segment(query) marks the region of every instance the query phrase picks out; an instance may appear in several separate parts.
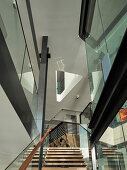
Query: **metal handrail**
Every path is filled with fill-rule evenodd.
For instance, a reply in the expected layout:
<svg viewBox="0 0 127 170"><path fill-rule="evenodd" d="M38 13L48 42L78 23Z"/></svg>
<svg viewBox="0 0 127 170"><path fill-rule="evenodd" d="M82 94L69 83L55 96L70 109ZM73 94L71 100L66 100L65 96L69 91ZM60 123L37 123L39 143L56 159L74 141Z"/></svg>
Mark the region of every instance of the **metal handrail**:
<svg viewBox="0 0 127 170"><path fill-rule="evenodd" d="M44 140L52 128L53 127L50 127L45 134L38 143L29 155L23 163L19 169L20 170L26 170L26 169L34 156L36 152L41 145L41 144Z"/></svg>
<svg viewBox="0 0 127 170"><path fill-rule="evenodd" d="M61 121L61 123L60 123L50 131L49 136L50 136L49 143L51 143L56 140L60 137L69 133L69 131L67 130L69 130L67 125L72 124L70 125L75 125L75 127L73 127L73 130L78 126L82 127L91 137L91 133L84 127L83 126L82 124L74 122ZM72 132L77 134L77 131L73 132L75 131Z"/></svg>
<svg viewBox="0 0 127 170"><path fill-rule="evenodd" d="M91 133L84 127L83 127L81 123L74 122L62 121L58 124L58 125L53 128L50 132L51 133L56 129L63 123L75 124L79 125L83 128L89 133Z"/></svg>

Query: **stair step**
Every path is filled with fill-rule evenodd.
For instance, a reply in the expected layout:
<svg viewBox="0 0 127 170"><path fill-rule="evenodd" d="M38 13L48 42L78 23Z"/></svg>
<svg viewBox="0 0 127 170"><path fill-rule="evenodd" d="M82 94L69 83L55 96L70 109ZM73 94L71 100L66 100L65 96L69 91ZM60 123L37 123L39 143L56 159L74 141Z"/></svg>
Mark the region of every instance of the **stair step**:
<svg viewBox="0 0 127 170"><path fill-rule="evenodd" d="M82 166L80 167L84 166L85 168L86 164L84 163L44 163L44 166L48 166L51 167L55 166L56 167L62 166L65 167L63 166L70 167L78 167Z"/></svg>
<svg viewBox="0 0 127 170"><path fill-rule="evenodd" d="M28 152L24 153L24 155L29 155L31 153L26 153ZM39 155L41 153L35 153L35 155Z"/></svg>
<svg viewBox="0 0 127 170"><path fill-rule="evenodd" d="M27 152L32 152L34 150L32 149L28 149ZM44 150L44 149L42 150L46 152L48 150ZM38 150L35 152L40 152L40 150Z"/></svg>
<svg viewBox="0 0 127 170"><path fill-rule="evenodd" d="M102 154L105 155L113 155L122 156L122 153L106 153L108 154L104 153Z"/></svg>
<svg viewBox="0 0 127 170"><path fill-rule="evenodd" d="M123 157L119 157L115 156L116 157L109 156L105 156L102 158L110 160L123 160L124 158ZM126 160L127 160L127 159L126 158Z"/></svg>
<svg viewBox="0 0 127 170"><path fill-rule="evenodd" d="M68 159L72 158L71 159L77 158L75 159L79 158L79 159L84 157L81 155L47 155L46 158L70 158Z"/></svg>
<svg viewBox="0 0 127 170"><path fill-rule="evenodd" d="M84 162L86 160L82 159L47 159L46 157L45 162Z"/></svg>
<svg viewBox="0 0 127 170"><path fill-rule="evenodd" d="M62 168L64 170L90 170L88 168L84 167L76 168L78 167L68 168L69 167L65 168L66 167ZM43 167L42 170L61 170L61 168L57 167L56 169L56 167L52 168L54 167L49 168L51 167ZM32 169L28 169L26 170L30 170ZM35 169L33 170L37 170L39 169Z"/></svg>
<svg viewBox="0 0 127 170"><path fill-rule="evenodd" d="M52 152L48 152L47 155L54 155L52 154L62 155L60 154L65 155L63 154L71 155L75 154L76 155L80 155L82 153L80 152L68 152L64 151L66 152L54 152L56 153Z"/></svg>
<svg viewBox="0 0 127 170"><path fill-rule="evenodd" d="M119 166L113 165L104 165L104 168L107 168L107 170L114 170L118 170L118 167ZM125 169L125 167L124 165L120 165L121 167L121 170L126 170ZM123 166L124 168L124 169L122 169ZM113 169L111 169L111 168L112 168ZM116 168L117 168L117 169L116 169Z"/></svg>
<svg viewBox="0 0 127 170"><path fill-rule="evenodd" d="M38 163L36 163L30 162L29 167L38 167Z"/></svg>
<svg viewBox="0 0 127 170"><path fill-rule="evenodd" d="M32 157L34 158L30 161L33 162L34 162L37 161L35 162L39 161L39 157L37 158ZM20 159L21 162L23 162L27 159Z"/></svg>
<svg viewBox="0 0 127 170"><path fill-rule="evenodd" d="M121 152L111 151L103 151L103 153L113 153L118 154L116 153L121 154Z"/></svg>
<svg viewBox="0 0 127 170"><path fill-rule="evenodd" d="M66 149L64 150L73 149L79 149L79 147L49 147L49 149L63 149L61 150Z"/></svg>
<svg viewBox="0 0 127 170"><path fill-rule="evenodd" d="M67 150L63 149L50 149L47 151L80 151L80 149L65 149Z"/></svg>
<svg viewBox="0 0 127 170"><path fill-rule="evenodd" d="M47 155L45 159L44 167L51 168L49 167L53 168L53 166L56 170L58 167L62 168L79 167L83 167L85 168L87 166L85 162L85 159L83 159L82 153L79 148L69 147L51 147L47 150L46 150L44 150L44 154L47 151ZM29 167L31 167L33 169L38 167L39 161L39 157L40 151L38 150L34 156L34 157L30 163ZM24 155L26 156L29 155L34 148L30 148Z"/></svg>

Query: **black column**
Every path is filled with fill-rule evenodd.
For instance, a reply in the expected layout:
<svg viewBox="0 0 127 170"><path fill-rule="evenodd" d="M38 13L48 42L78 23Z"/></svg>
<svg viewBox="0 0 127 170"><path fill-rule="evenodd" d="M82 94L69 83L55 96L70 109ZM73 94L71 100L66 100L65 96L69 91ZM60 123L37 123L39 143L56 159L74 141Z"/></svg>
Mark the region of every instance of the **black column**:
<svg viewBox="0 0 127 170"><path fill-rule="evenodd" d="M42 39L42 46L41 57L40 70L39 81L38 98L38 114L41 118L42 116L42 123L41 136L42 138L44 134L44 130L45 116L46 100L46 95L47 79L48 63L48 47L47 49L48 36L43 36ZM43 142L40 149L39 166L39 170L41 170L42 166L43 152Z"/></svg>
<svg viewBox="0 0 127 170"><path fill-rule="evenodd" d="M30 1L31 0L26 0L26 5L28 13L28 17L29 17L30 24L32 35L34 45L37 59L38 65L39 67L40 65L39 58L39 54L38 49L36 36L34 24L32 12Z"/></svg>

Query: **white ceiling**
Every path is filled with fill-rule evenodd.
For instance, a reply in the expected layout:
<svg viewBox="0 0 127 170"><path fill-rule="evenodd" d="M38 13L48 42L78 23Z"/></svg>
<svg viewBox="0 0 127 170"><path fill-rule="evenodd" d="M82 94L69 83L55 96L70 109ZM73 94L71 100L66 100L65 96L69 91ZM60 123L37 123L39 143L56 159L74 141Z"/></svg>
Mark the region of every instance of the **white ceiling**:
<svg viewBox="0 0 127 170"><path fill-rule="evenodd" d="M81 4L81 0L30 0L31 4L32 11L35 29L37 40L39 51L41 51L42 36L48 36L49 38L48 44L51 57L49 60L48 78L47 93L46 119L48 120L52 119L55 115L63 109L73 110L76 111L81 112L86 106L90 101L89 83L88 78L87 62L86 57L85 44L78 36L79 25L80 17ZM71 91L61 102L56 102L56 70L82 75L82 79ZM30 40L27 33L31 33L28 25L29 23L27 20L27 14L24 12L20 1L19 7L22 15L22 20L24 29L27 34L27 41L29 42ZM79 99L75 99L77 94L79 94Z"/></svg>

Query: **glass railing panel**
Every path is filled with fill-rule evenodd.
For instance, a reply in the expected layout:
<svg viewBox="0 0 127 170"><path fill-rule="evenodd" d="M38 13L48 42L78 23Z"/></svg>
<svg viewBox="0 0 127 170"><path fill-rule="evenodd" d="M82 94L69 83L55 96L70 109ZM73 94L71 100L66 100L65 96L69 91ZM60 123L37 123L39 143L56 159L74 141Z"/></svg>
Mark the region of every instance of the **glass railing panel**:
<svg viewBox="0 0 127 170"><path fill-rule="evenodd" d="M80 117L80 123L83 124L89 124L90 121L93 114L92 109L92 103L89 103L87 107L82 111L84 112L81 112Z"/></svg>
<svg viewBox="0 0 127 170"><path fill-rule="evenodd" d="M80 149L82 152L83 158L84 158L88 168L91 168L92 167L91 158L90 142L90 134L87 130L87 125L85 124L81 124L83 125L77 125L77 126L79 133L80 145Z"/></svg>
<svg viewBox="0 0 127 170"><path fill-rule="evenodd" d="M19 15L17 5L15 0L10 1L6 0L0 0L0 27L2 31L6 42L12 59L18 75L19 79L21 83L28 102L34 118L33 121L34 119L37 125L37 101L38 103L37 97L38 99L37 92L37 87L35 83L35 81L32 70L33 70L31 64L30 58L26 42L22 26L21 19ZM31 130L34 131L34 129Z"/></svg>
<svg viewBox="0 0 127 170"><path fill-rule="evenodd" d="M88 65L89 76L90 86L90 90L92 102L92 108L93 112L94 112L104 86L105 82L106 81L112 65L113 63L119 48L122 39L124 34L127 27L127 1L123 0L121 4L121 0L115 1L113 1L97 0L95 6L95 7L92 24L90 33L89 37L85 40L86 44L86 50Z"/></svg>
<svg viewBox="0 0 127 170"><path fill-rule="evenodd" d="M44 140L43 143L43 165L45 162L46 157L49 147L49 133Z"/></svg>
<svg viewBox="0 0 127 170"><path fill-rule="evenodd" d="M94 112L94 109L98 101L104 86L103 72L102 69L102 60L105 54L101 51L96 52L96 49L92 49L88 44L86 44L87 58L88 62L88 66L90 81L90 86L91 98L95 106L91 108Z"/></svg>
<svg viewBox="0 0 127 170"><path fill-rule="evenodd" d="M26 159L30 153L34 148L35 145L39 142L40 138L40 136L38 135L35 140L28 145L17 157L6 169L7 170L19 170L19 168L20 168L22 164Z"/></svg>
<svg viewBox="0 0 127 170"><path fill-rule="evenodd" d="M98 40L100 36L104 33L102 21L99 10L97 1L96 1L93 18L90 34L90 36L85 40L86 44L86 50L88 66L89 77L90 87L91 99L93 103L92 106L93 113L94 112L95 108L100 96L104 86L104 81L102 67L102 62L104 57L107 53L107 45L104 37L103 40L101 44L100 44Z"/></svg>
<svg viewBox="0 0 127 170"><path fill-rule="evenodd" d="M36 122L37 118L37 92L36 85L35 83L33 74L32 69L31 63L29 57L29 55L27 49L25 53L25 57L24 59L22 72L21 79L21 84L23 88L25 94L30 107L33 114L33 116Z"/></svg>
<svg viewBox="0 0 127 170"><path fill-rule="evenodd" d="M111 65L112 65L118 50L122 39L124 34L127 27L127 1L125 0L120 0L114 1L116 0L108 1L108 2L104 0L99 0L97 1L99 9L99 10L101 17L103 25L104 33L100 36L100 40L103 40L103 37L105 37L107 45L107 47L111 63Z"/></svg>
<svg viewBox="0 0 127 170"><path fill-rule="evenodd" d="M20 80L21 74L22 66L24 54L24 52L26 48L26 46L22 29L16 6L14 8L13 1L4 0L0 0L0 14L2 21L2 22L4 26L2 26L3 30L2 29L4 36L5 34L5 40L6 42L10 53L14 64Z"/></svg>
<svg viewBox="0 0 127 170"><path fill-rule="evenodd" d="M101 170L102 166L104 168L110 168L126 170L127 168L127 160L126 162L127 156L127 102L125 102L125 103L121 109L114 119L110 124L100 139L97 145L98 164L100 169ZM103 160L103 164L102 162Z"/></svg>
<svg viewBox="0 0 127 170"><path fill-rule="evenodd" d="M36 170L37 169L38 170L39 166L39 162L40 152L40 147L36 152L33 158L26 169L27 170L34 170L32 169Z"/></svg>

